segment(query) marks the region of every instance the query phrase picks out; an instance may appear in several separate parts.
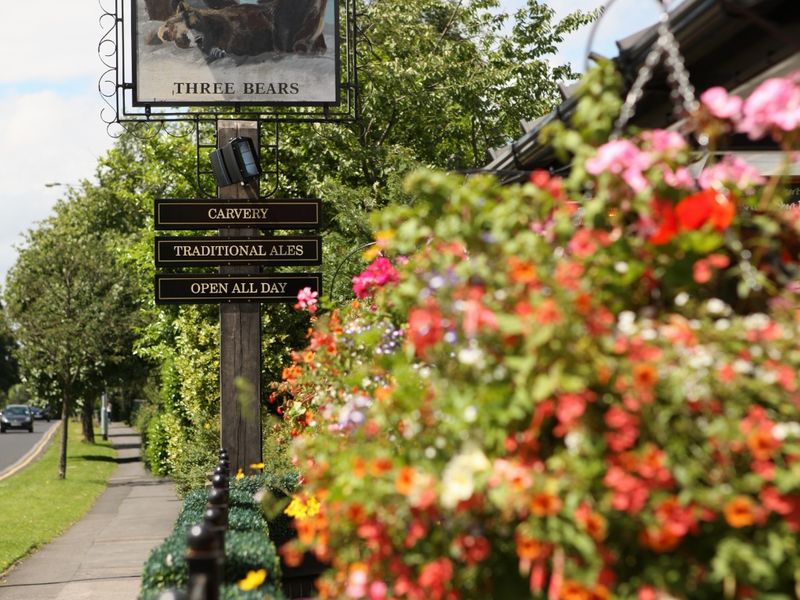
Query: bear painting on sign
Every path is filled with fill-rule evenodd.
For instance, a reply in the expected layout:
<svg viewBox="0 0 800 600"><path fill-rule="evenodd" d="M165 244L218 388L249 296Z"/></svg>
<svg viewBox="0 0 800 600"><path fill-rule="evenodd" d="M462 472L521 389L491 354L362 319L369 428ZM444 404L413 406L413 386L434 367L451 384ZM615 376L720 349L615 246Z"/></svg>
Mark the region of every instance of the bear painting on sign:
<svg viewBox="0 0 800 600"><path fill-rule="evenodd" d="M139 105L217 105L235 103L258 105L277 105L336 104L338 100L337 0L134 0L136 12L133 35L136 45L134 72L134 102Z"/></svg>

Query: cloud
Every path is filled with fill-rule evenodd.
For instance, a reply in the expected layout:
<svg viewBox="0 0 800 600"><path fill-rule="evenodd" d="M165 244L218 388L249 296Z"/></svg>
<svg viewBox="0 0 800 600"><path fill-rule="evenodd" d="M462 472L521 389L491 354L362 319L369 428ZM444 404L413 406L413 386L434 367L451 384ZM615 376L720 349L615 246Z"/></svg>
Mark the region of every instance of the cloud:
<svg viewBox="0 0 800 600"><path fill-rule="evenodd" d="M591 50L613 59L618 53L615 42L657 22L660 11L655 1L629 0L616 0L597 25L595 37ZM551 62L555 64L571 63L574 69L583 72L586 60L587 44L593 25L590 25L568 36ZM562 18L576 10L591 11L608 3L604 0L549 0L545 3L554 10L557 18ZM507 11L511 12L525 5L527 0L501 0L501 6ZM673 1L671 5L676 6L680 1Z"/></svg>
<svg viewBox="0 0 800 600"><path fill-rule="evenodd" d="M99 22L101 10L97 0L38 0L34 1L4 0L0 3L0 21L6 24L3 36L3 51L0 55L0 84L40 80L61 81L84 76L98 77L101 69L97 53L97 48L102 32Z"/></svg>
<svg viewBox="0 0 800 600"><path fill-rule="evenodd" d="M92 81L85 81L78 86L81 92L67 95L53 91L25 92L7 92L0 97L0 177L3 200L0 204L0 277L4 280L5 274L17 257L13 246L21 241L22 234L49 215L53 205L66 191L65 185L47 188L46 183L74 184L93 175L98 159L113 143L99 117L101 101Z"/></svg>

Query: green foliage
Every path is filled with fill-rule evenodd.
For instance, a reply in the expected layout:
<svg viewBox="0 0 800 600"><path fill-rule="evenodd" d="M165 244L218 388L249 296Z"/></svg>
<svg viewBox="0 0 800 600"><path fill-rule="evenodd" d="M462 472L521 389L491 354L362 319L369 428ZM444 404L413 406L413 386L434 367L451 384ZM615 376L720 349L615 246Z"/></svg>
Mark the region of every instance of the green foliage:
<svg viewBox="0 0 800 600"><path fill-rule="evenodd" d="M225 567L222 597L242 599L272 597L276 600L283 600L283 594L279 591L280 573L280 562L274 546L270 541L267 523L250 489L255 486L253 477L248 483L232 482L229 503L229 525L225 538ZM207 503L207 489L199 488L187 493L173 531L163 543L152 551L143 569L141 593L142 598L157 598L159 591L173 587L185 589L188 581L188 568L185 558L187 548L186 535L189 527L200 522ZM246 577L249 571L266 570L267 580L256 591L247 592L238 588L237 583Z"/></svg>

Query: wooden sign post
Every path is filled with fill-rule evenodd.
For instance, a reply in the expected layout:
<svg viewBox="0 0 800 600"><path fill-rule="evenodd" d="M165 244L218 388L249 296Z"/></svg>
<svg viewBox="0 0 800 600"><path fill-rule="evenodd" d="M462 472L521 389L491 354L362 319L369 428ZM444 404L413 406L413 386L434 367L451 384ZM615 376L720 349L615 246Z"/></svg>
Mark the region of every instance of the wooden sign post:
<svg viewBox="0 0 800 600"><path fill-rule="evenodd" d="M242 469L244 473L251 473L250 464L262 463L262 436L260 406L262 393L261 374L261 329L260 306L258 302L250 303L233 302L220 304L220 377L221 447L228 450L232 474ZM255 122L220 120L218 124L217 139L220 147L239 135L258 141L258 128ZM225 200L248 200L257 201L259 197L258 180L248 185L233 185L219 188L218 198ZM257 237L260 231L254 229L239 229L228 228L220 230L220 237ZM221 274L251 274L259 272L259 267L245 266L224 266L219 269Z"/></svg>

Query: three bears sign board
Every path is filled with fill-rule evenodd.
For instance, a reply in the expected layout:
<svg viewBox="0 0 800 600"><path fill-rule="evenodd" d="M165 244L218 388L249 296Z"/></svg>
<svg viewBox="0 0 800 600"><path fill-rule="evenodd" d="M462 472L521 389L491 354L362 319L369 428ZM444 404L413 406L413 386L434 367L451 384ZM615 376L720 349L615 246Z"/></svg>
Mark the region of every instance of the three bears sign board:
<svg viewBox="0 0 800 600"><path fill-rule="evenodd" d="M250 105L331 105L339 103L338 0L133 0L134 80L134 101L135 105L176 106L239 104Z"/></svg>

